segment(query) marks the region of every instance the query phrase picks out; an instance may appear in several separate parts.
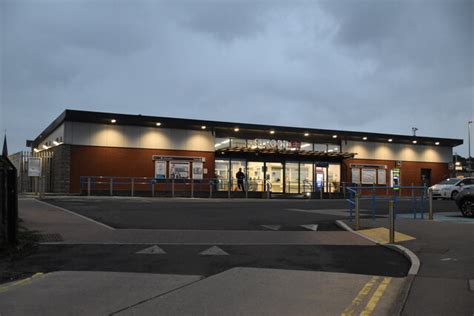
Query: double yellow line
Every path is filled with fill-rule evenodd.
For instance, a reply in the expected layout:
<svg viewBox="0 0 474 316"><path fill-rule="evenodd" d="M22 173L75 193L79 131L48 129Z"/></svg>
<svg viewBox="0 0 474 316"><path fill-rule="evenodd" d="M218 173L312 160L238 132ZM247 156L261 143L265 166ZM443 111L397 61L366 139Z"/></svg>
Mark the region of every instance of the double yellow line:
<svg viewBox="0 0 474 316"><path fill-rule="evenodd" d="M44 273L38 272L40 273L35 273L33 276L14 282L4 286L0 287L0 293L3 293L9 290L14 287L23 285L30 284L32 280L36 279L41 278L44 276Z"/></svg>
<svg viewBox="0 0 474 316"><path fill-rule="evenodd" d="M341 316L351 316L358 308L371 291L372 289L378 282L381 277L374 276L366 283L356 296L351 303L341 314ZM370 316L376 307L380 299L383 295L386 289L390 283L392 279L391 277L384 277L370 298L365 307L360 314L360 316Z"/></svg>

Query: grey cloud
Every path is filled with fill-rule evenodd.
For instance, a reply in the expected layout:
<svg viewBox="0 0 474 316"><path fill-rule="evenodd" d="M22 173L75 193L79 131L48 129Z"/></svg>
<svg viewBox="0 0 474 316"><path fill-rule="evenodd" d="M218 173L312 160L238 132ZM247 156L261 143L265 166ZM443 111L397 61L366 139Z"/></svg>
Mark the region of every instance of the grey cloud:
<svg viewBox="0 0 474 316"><path fill-rule="evenodd" d="M10 143L13 148L22 148L25 139L34 137L66 107L91 110L314 127L401 133L409 133L412 126L418 126L420 134L459 138L465 138L467 118L474 117L474 110L472 2L441 1L280 1L93 1L9 1L2 1L2 43L1 120L13 137Z"/></svg>

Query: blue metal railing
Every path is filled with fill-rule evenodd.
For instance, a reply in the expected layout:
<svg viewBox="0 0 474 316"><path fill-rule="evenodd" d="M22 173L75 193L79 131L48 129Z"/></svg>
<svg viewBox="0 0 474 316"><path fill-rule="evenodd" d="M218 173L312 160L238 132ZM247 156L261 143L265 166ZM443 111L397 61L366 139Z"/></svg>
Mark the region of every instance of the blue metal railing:
<svg viewBox="0 0 474 316"><path fill-rule="evenodd" d="M371 200L371 216L373 221L375 221L376 213L376 201L388 201L392 200L394 204L394 213L396 218L396 205L397 201L412 201L413 218L417 219L418 210L419 208L420 218L424 220L424 213L426 212L428 193L428 186L398 186L394 187L386 186L354 186L350 187L346 187L348 197L346 200L349 204L349 213L350 217L349 220L352 221L353 217L354 206L356 205L356 198L360 200ZM400 194L404 190L411 190L411 196L403 196ZM386 190L387 194L386 195L377 195L377 191L382 189ZM371 194L362 195L362 191L371 190ZM417 195L417 191L422 193ZM392 193L388 194L389 189Z"/></svg>

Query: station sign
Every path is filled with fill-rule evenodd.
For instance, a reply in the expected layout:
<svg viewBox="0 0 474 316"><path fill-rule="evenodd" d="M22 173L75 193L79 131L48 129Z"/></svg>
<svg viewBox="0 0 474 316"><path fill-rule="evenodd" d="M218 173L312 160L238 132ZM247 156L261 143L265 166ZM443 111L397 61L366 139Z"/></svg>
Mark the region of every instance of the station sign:
<svg viewBox="0 0 474 316"><path fill-rule="evenodd" d="M248 147L252 148L265 149L290 150L300 150L301 148L301 142L299 141L278 140L274 139L262 139L256 138L258 139L250 140L248 142Z"/></svg>

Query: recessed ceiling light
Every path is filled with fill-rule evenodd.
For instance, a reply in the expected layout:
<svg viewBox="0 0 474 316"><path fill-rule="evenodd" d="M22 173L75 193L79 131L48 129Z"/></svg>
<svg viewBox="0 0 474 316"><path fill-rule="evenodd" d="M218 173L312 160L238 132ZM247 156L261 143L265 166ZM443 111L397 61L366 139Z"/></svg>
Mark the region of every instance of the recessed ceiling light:
<svg viewBox="0 0 474 316"><path fill-rule="evenodd" d="M437 146L440 145L440 142L435 142L436 147Z"/></svg>
<svg viewBox="0 0 474 316"><path fill-rule="evenodd" d="M234 128L234 131L237 132L239 131L239 128Z"/></svg>
<svg viewBox="0 0 474 316"><path fill-rule="evenodd" d="M309 136L309 133L304 133L304 136Z"/></svg>
<svg viewBox="0 0 474 316"><path fill-rule="evenodd" d="M276 131L272 130L271 129L270 134L274 134L275 132Z"/></svg>
<svg viewBox="0 0 474 316"><path fill-rule="evenodd" d="M161 122L157 122L156 125L157 126L161 126L163 124Z"/></svg>
<svg viewBox="0 0 474 316"><path fill-rule="evenodd" d="M364 137L361 139L366 140L367 140L367 137Z"/></svg>
<svg viewBox="0 0 474 316"><path fill-rule="evenodd" d="M111 119L111 123L116 123L116 119Z"/></svg>
<svg viewBox="0 0 474 316"><path fill-rule="evenodd" d="M332 138L337 138L338 136L337 135L333 135Z"/></svg>
<svg viewBox="0 0 474 316"><path fill-rule="evenodd" d="M388 142L392 142L394 140L390 138L389 140L388 138Z"/></svg>
<svg viewBox="0 0 474 316"><path fill-rule="evenodd" d="M415 144L417 143L417 140L413 140L412 143Z"/></svg>
<svg viewBox="0 0 474 316"><path fill-rule="evenodd" d="M202 127L201 125L201 129L204 129L202 130L206 129L206 127L204 124Z"/></svg>

